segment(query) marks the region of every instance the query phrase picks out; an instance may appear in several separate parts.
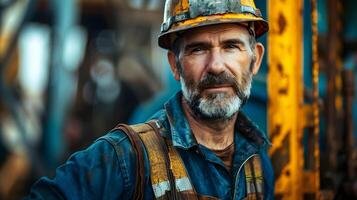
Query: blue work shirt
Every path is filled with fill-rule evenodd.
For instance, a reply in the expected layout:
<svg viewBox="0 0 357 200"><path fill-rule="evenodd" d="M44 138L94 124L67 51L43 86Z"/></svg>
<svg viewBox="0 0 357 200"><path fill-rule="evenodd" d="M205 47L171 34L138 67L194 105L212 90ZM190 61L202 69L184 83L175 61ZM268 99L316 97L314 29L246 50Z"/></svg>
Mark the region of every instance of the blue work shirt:
<svg viewBox="0 0 357 200"><path fill-rule="evenodd" d="M261 159L264 181L264 199L273 199L274 187L274 177L271 163L266 151L270 144L262 132L241 113L238 114L234 139L235 147L231 171L228 171L221 159L209 149L202 145L198 144L192 133L181 104L182 95L181 91L165 104L165 108L156 113L152 118L158 120L165 130L163 136L171 140L179 153L183 161L194 188L199 195L223 200L234 199L244 199L246 195L246 188L244 170L244 163L253 156L259 155ZM34 184L29 195L24 199L68 199L75 200L83 199L87 200L94 199L119 200L132 199L136 178L136 156L129 140L123 132L116 130L110 132L98 140L87 149L73 154L66 163L58 168L54 179L42 178ZM144 152L145 166L145 190L144 199L155 199L150 178L150 167L146 152Z"/></svg>

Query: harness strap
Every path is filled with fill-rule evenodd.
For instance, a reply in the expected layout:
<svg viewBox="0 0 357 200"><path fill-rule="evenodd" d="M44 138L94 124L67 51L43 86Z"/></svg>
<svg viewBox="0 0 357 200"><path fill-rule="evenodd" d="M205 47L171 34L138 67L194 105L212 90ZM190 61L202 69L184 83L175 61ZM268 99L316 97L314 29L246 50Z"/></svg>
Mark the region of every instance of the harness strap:
<svg viewBox="0 0 357 200"><path fill-rule="evenodd" d="M157 121L154 120L144 124L139 124L131 126L134 131L139 135L147 151L150 164L151 182L156 199L168 199L172 200L181 199L186 199L190 196L190 199L197 200L198 198L190 180L187 172L179 154L169 141L164 139L159 133L160 126Z"/></svg>
<svg viewBox="0 0 357 200"><path fill-rule="evenodd" d="M197 195L197 194L190 180L182 160L179 154L170 141L167 140L159 134L160 125L154 120L147 123L128 126L124 124L120 124L114 129L120 129L127 135L137 156L137 167L136 171L137 177L135 186L133 200L142 200L145 188L145 171L143 150L144 152L143 144L147 152L150 163L150 173L152 186L156 199L165 200L171 200L190 199L194 200L205 199ZM263 173L261 165L261 160L259 156L255 156L250 159L247 162L244 166L246 185L246 191L247 195L245 200L262 200L264 196L263 189L264 185L263 178Z"/></svg>
<svg viewBox="0 0 357 200"><path fill-rule="evenodd" d="M174 181L169 167L169 163L166 152L167 152L162 142L150 125L147 124L135 125L134 131L136 129L139 135L147 150L148 156L150 162L151 180L154 193L156 198L158 198L164 195L169 191L175 189L173 185Z"/></svg>
<svg viewBox="0 0 357 200"><path fill-rule="evenodd" d="M119 124L113 129L116 130L121 130L126 134L132 145L134 151L137 157L137 162L136 175L137 175L134 192L133 195L133 200L141 200L144 198L143 193L144 195L145 181L145 173L144 158L143 151L144 151L141 140L137 133L129 126L125 124Z"/></svg>
<svg viewBox="0 0 357 200"><path fill-rule="evenodd" d="M261 165L261 160L259 156L255 156L248 160L244 167L245 173L246 185L246 189L247 195L245 199L248 200L262 200L264 196L263 190L264 184L263 173Z"/></svg>

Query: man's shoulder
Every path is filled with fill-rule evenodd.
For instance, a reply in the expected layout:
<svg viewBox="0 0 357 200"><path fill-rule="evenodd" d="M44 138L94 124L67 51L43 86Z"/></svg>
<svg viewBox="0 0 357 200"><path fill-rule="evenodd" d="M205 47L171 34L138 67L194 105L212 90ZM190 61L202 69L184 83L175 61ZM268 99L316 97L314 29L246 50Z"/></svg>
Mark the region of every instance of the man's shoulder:
<svg viewBox="0 0 357 200"><path fill-rule="evenodd" d="M85 163L89 161L91 162L89 163L95 164L100 157L105 155L106 156L114 156L114 157L118 156L118 152L122 149L126 149L130 152L131 146L130 142L126 137L125 133L119 130L112 130L96 140L90 145L84 149L76 152L71 155L69 159L70 160L75 161L75 163L80 164L83 162Z"/></svg>
<svg viewBox="0 0 357 200"><path fill-rule="evenodd" d="M110 131L101 137L96 140L95 144L97 143L101 143L104 141L114 147L114 149L121 148L127 148L128 150L132 149L132 145L133 145L129 137L131 134L135 133L137 134L141 134L146 131L148 131L147 125L148 121L146 122L139 123L133 124L121 124L114 128ZM154 121L161 125L162 121L156 118L152 119L150 119L150 121ZM130 131L123 131L127 129L122 127L125 127L130 128L133 132L133 133L129 132Z"/></svg>
<svg viewBox="0 0 357 200"><path fill-rule="evenodd" d="M96 140L92 146L100 146L102 145L109 146L114 150L118 157L122 157L124 152L126 152L127 156L129 154L135 154L133 148L132 144L128 136L123 130L115 128Z"/></svg>
<svg viewBox="0 0 357 200"><path fill-rule="evenodd" d="M118 154L118 150L125 148L126 151L133 151L133 145L130 140L126 132L119 128L119 125L117 126L95 141L94 145L103 145L103 143L106 143L111 145L117 152ZM170 132L170 126L168 121L167 114L165 109L160 109L146 121L140 123L128 124L122 124L132 127L137 127L143 125L148 122L151 121L155 121L158 125L159 130L161 135L168 139L172 138L171 137Z"/></svg>
<svg viewBox="0 0 357 200"><path fill-rule="evenodd" d="M115 144L117 145L121 143L126 143L124 142L129 141L127 136L126 133L119 129L117 129L115 128L108 132L107 133L96 140L96 143L103 141L107 141L108 142L111 144Z"/></svg>

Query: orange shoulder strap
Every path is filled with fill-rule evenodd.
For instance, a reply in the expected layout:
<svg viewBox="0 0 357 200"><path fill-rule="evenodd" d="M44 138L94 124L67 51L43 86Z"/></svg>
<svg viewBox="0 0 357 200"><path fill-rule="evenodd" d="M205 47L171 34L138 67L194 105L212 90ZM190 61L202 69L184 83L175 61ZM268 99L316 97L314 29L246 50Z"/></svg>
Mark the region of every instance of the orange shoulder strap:
<svg viewBox="0 0 357 200"><path fill-rule="evenodd" d="M150 163L151 183L156 199L181 199L184 197L189 197L193 199L197 199L197 196L186 170L183 162L179 154L172 144L163 138L160 134L161 127L158 122L154 120L144 124L134 125L130 127L138 134L142 141L147 152Z"/></svg>

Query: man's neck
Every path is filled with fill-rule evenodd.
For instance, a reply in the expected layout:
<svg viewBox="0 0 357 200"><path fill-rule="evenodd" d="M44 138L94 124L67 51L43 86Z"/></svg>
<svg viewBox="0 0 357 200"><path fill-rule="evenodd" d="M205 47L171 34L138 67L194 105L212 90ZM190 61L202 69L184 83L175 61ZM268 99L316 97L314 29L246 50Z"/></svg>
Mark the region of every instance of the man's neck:
<svg viewBox="0 0 357 200"><path fill-rule="evenodd" d="M231 119L225 120L210 120L202 119L196 116L186 102L186 101L182 100L183 109L186 116L191 129L198 143L203 145L209 149L218 150L224 149L234 142L234 127L237 116L236 113Z"/></svg>

